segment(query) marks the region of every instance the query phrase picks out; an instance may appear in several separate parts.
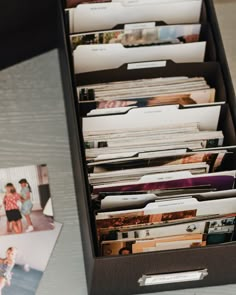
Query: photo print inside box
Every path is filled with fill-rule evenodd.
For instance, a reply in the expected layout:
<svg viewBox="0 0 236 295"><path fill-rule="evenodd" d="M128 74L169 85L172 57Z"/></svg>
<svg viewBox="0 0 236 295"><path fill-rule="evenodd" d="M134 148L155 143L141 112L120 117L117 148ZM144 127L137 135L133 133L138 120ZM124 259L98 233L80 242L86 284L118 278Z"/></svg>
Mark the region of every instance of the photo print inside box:
<svg viewBox="0 0 236 295"><path fill-rule="evenodd" d="M5 235L17 234L41 231L45 231L54 229L53 214L51 198L48 177L48 170L46 165L30 165L32 166L16 167L12 168L0 169L0 236Z"/></svg>
<svg viewBox="0 0 236 295"><path fill-rule="evenodd" d="M56 222L53 230L47 231L35 231L31 233L26 233L15 235L10 235L0 236L0 294L5 295L32 295L36 294L36 291L43 276L43 274L46 269L47 265L60 232L62 225Z"/></svg>

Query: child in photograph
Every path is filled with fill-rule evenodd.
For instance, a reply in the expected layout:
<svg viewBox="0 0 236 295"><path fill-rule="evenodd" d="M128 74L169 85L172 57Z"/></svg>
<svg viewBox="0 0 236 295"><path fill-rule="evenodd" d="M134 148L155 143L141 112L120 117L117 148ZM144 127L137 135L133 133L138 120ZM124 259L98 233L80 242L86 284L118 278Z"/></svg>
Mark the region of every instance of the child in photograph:
<svg viewBox="0 0 236 295"><path fill-rule="evenodd" d="M7 285L10 286L11 282L12 274L11 272L15 264L15 260L17 252L16 248L12 247L11 247L7 249L6 253L6 257L5 259L1 259L0 257L0 295L2 294L2 292L3 288Z"/></svg>
<svg viewBox="0 0 236 295"><path fill-rule="evenodd" d="M28 227L26 230L26 232L30 232L34 230L34 229L30 215L32 211L33 205L32 200L31 202L31 197L30 192L31 194L31 188L29 184L26 179L21 179L19 182L21 186L21 190L20 192L22 204L21 209L21 213L25 216L28 226Z"/></svg>
<svg viewBox="0 0 236 295"><path fill-rule="evenodd" d="M22 233L22 220L21 222L22 217L17 203L21 201L21 199L20 195L16 192L15 188L12 183L6 183L8 184L4 187L6 188L6 193L3 200L4 208L5 206L6 216L8 221L7 226L8 231L12 228L15 233Z"/></svg>

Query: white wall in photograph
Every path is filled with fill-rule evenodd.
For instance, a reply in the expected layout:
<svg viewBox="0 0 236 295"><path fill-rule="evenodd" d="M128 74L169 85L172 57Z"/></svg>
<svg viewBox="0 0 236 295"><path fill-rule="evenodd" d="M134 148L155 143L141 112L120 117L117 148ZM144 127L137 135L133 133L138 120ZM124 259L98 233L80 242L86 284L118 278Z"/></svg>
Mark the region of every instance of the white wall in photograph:
<svg viewBox="0 0 236 295"><path fill-rule="evenodd" d="M27 180L31 187L32 192L31 194L31 198L34 205L33 210L37 210L41 209L40 203L40 199L38 187L39 184L38 169L36 165L31 165L33 166L17 167L4 169L0 169L0 203L1 202L4 196L5 192L5 185L9 182L13 183L13 184L16 188L17 192L20 193L21 187L19 183L18 183L20 179L24 178L27 179ZM1 215L5 215L5 211L3 208L1 211Z"/></svg>
<svg viewBox="0 0 236 295"><path fill-rule="evenodd" d="M5 259L6 251L9 247L17 247L17 252L16 263L20 265L35 269L41 271L45 270L61 229L61 224L55 222L55 229L53 230L37 232L33 232L24 234L13 235L3 236L0 237L0 257Z"/></svg>

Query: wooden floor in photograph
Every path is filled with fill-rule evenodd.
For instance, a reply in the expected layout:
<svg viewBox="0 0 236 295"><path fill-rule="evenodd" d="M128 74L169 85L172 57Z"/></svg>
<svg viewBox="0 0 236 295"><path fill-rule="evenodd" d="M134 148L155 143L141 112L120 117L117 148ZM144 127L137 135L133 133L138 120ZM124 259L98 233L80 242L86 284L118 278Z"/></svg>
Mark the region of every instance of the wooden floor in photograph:
<svg viewBox="0 0 236 295"><path fill-rule="evenodd" d="M40 280L43 274L42 272L32 269L27 269L27 271L24 270L24 266L16 265L13 270L13 275L11 283L11 285L4 288L2 292L2 295L34 295L37 289Z"/></svg>
<svg viewBox="0 0 236 295"><path fill-rule="evenodd" d="M40 231L49 230L53 229L53 221L51 217L46 217L48 216L43 215L42 211L33 211L31 214L31 219L34 226L34 231ZM7 233L6 224L7 224L7 220L6 216L1 216L0 221L0 236L2 235L13 234L11 233ZM22 217L23 231L24 233L27 228L27 224L25 219L23 215Z"/></svg>

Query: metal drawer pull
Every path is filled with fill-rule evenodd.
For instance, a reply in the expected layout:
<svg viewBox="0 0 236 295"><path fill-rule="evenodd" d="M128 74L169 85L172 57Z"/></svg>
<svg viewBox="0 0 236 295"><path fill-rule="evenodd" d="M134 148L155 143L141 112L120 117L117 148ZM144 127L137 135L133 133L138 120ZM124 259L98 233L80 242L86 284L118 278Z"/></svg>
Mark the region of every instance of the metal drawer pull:
<svg viewBox="0 0 236 295"><path fill-rule="evenodd" d="M139 285L142 286L147 286L165 284L176 283L194 281L203 280L208 274L207 268L202 270L190 271L186 272L172 273L167 274L149 275L143 275L138 281Z"/></svg>

